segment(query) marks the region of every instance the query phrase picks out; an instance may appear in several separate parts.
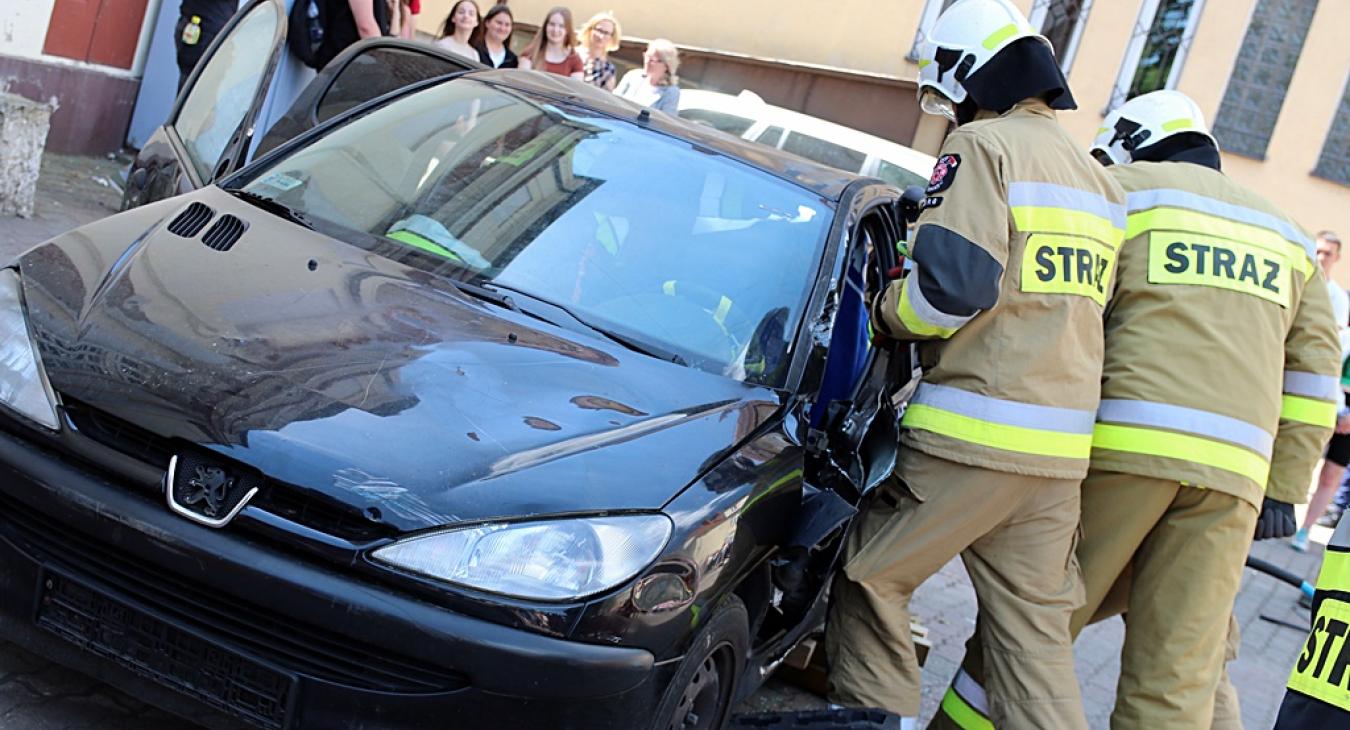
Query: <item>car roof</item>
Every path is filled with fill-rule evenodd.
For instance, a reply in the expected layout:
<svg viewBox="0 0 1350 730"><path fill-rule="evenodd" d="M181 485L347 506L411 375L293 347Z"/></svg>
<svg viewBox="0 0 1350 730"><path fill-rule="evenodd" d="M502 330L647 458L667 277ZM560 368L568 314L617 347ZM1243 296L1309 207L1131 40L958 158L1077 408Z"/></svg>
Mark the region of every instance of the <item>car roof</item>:
<svg viewBox="0 0 1350 730"><path fill-rule="evenodd" d="M935 158L930 155L868 133L823 119L769 104L756 96L735 95L705 90L681 90L680 109L704 109L729 113L755 121L762 121L833 142L896 164L926 178L935 164Z"/></svg>
<svg viewBox="0 0 1350 730"><path fill-rule="evenodd" d="M493 85L566 101L609 116L636 122L645 127L685 141L721 155L732 158L807 189L829 200L838 200L848 185L859 179L858 175L846 172L757 143L732 136L703 125L660 112L654 112L614 94L577 80L545 72L512 69L471 71L456 78L470 78Z"/></svg>

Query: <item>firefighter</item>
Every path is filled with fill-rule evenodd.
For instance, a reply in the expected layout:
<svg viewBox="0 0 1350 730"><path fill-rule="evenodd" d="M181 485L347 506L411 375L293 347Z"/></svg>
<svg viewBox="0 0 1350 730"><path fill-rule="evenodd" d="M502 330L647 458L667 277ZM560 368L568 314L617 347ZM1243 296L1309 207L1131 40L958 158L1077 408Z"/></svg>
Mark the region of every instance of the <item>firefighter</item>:
<svg viewBox="0 0 1350 730"><path fill-rule="evenodd" d="M1274 730L1309 730L1315 728L1350 728L1350 597L1350 522L1342 518L1326 549L1313 601L1313 625L1303 649L1296 660Z"/></svg>
<svg viewBox="0 0 1350 730"><path fill-rule="evenodd" d="M1091 149L1128 193L1128 222L1105 324L1106 351L1090 472L1082 487L1083 536L1078 552L1087 600L1070 622L1074 637L1090 621L1126 611L1126 630L1112 728L1211 728L1227 650L1233 652L1230 615L1251 540L1287 536L1295 530L1292 503L1304 501L1313 469L1335 421L1340 349L1331 305L1310 237L1273 205L1221 174L1219 149L1194 101L1176 91L1158 91L1132 99L1107 117ZM980 680L988 652L977 637L967 644L966 660L943 701L935 726L971 728L984 713Z"/></svg>
<svg viewBox="0 0 1350 730"><path fill-rule="evenodd" d="M1103 169L1078 149L1056 121L1056 111L1076 106L1050 45L1008 0L962 0L943 12L920 49L918 92L922 108L958 124L941 149L916 226L910 274L875 297L873 319L885 335L900 340L919 340L925 374L902 419L902 447L894 478L871 494L849 536L844 566L834 585L827 637L830 700L836 705L885 708L911 726L920 706L920 673L911 639L908 604L915 588L960 553L978 593L981 633L987 640L994 712L1011 727L1086 728L1073 662L1067 619L1082 600L1073 550L1079 517L1079 485L1087 470L1102 361L1102 316L1117 249L1124 235L1124 195Z"/></svg>

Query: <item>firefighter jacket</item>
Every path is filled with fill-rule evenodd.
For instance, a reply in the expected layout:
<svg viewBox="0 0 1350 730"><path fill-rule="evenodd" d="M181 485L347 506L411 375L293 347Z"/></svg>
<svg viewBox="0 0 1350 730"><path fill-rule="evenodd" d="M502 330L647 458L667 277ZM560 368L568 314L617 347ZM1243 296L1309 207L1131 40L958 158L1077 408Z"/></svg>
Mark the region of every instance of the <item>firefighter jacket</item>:
<svg viewBox="0 0 1350 730"><path fill-rule="evenodd" d="M1350 520L1342 520L1327 547L1313 600L1312 627L1303 649L1296 660L1274 730L1306 730L1316 728L1350 728Z"/></svg>
<svg viewBox="0 0 1350 730"><path fill-rule="evenodd" d="M1314 466L1335 421L1340 349L1328 295L1309 236L1271 204L1208 166L1186 162L1137 162L1108 168L1127 193L1128 222L1105 323L1106 353L1092 455L1093 468L1171 480L1227 493L1260 507L1264 495L1283 502L1303 502Z"/></svg>
<svg viewBox="0 0 1350 730"><path fill-rule="evenodd" d="M947 139L935 167L911 249L912 271L877 299L875 317L886 334L901 340L919 339L925 374L902 418L902 444L949 461L1025 475L1077 480L1086 474L1096 410L1103 353L1101 317L1125 223L1124 193L1099 165L1080 150L1059 125L1052 110L1039 100L1025 100L1000 116L987 113L955 130Z"/></svg>

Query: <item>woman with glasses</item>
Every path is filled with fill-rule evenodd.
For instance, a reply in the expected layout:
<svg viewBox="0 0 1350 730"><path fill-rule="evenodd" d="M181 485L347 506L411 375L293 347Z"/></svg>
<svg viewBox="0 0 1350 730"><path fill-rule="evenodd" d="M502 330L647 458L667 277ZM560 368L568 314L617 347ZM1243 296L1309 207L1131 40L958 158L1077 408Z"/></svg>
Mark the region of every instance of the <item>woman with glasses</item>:
<svg viewBox="0 0 1350 730"><path fill-rule="evenodd" d="M643 55L643 68L630 70L618 84L615 94L647 107L673 115L677 114L680 93L677 74L678 64L678 53L673 43L665 39L656 39L651 41Z"/></svg>
<svg viewBox="0 0 1350 730"><path fill-rule="evenodd" d="M608 12L600 12L591 17L582 27L578 34L578 41L583 61L583 78L586 82L603 89L612 90L616 87L617 76L616 67L608 58L608 53L619 48L622 36L620 24L615 16Z"/></svg>

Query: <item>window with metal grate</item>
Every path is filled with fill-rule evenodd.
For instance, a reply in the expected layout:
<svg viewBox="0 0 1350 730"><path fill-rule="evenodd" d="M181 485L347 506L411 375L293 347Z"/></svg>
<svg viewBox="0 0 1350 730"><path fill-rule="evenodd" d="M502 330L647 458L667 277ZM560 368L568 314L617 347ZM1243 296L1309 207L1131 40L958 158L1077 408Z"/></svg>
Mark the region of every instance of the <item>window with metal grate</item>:
<svg viewBox="0 0 1350 730"><path fill-rule="evenodd" d="M185 238L193 238L204 228L214 215L214 210L200 202L193 202L182 212L170 222L167 228L170 232Z"/></svg>
<svg viewBox="0 0 1350 730"><path fill-rule="evenodd" d="M1319 177L1346 185L1350 185L1350 79L1347 79L1343 94L1314 172Z"/></svg>
<svg viewBox="0 0 1350 730"><path fill-rule="evenodd" d="M247 223L232 215L226 214L221 216L202 238L203 243L216 251L227 251L236 243L248 227Z"/></svg>

